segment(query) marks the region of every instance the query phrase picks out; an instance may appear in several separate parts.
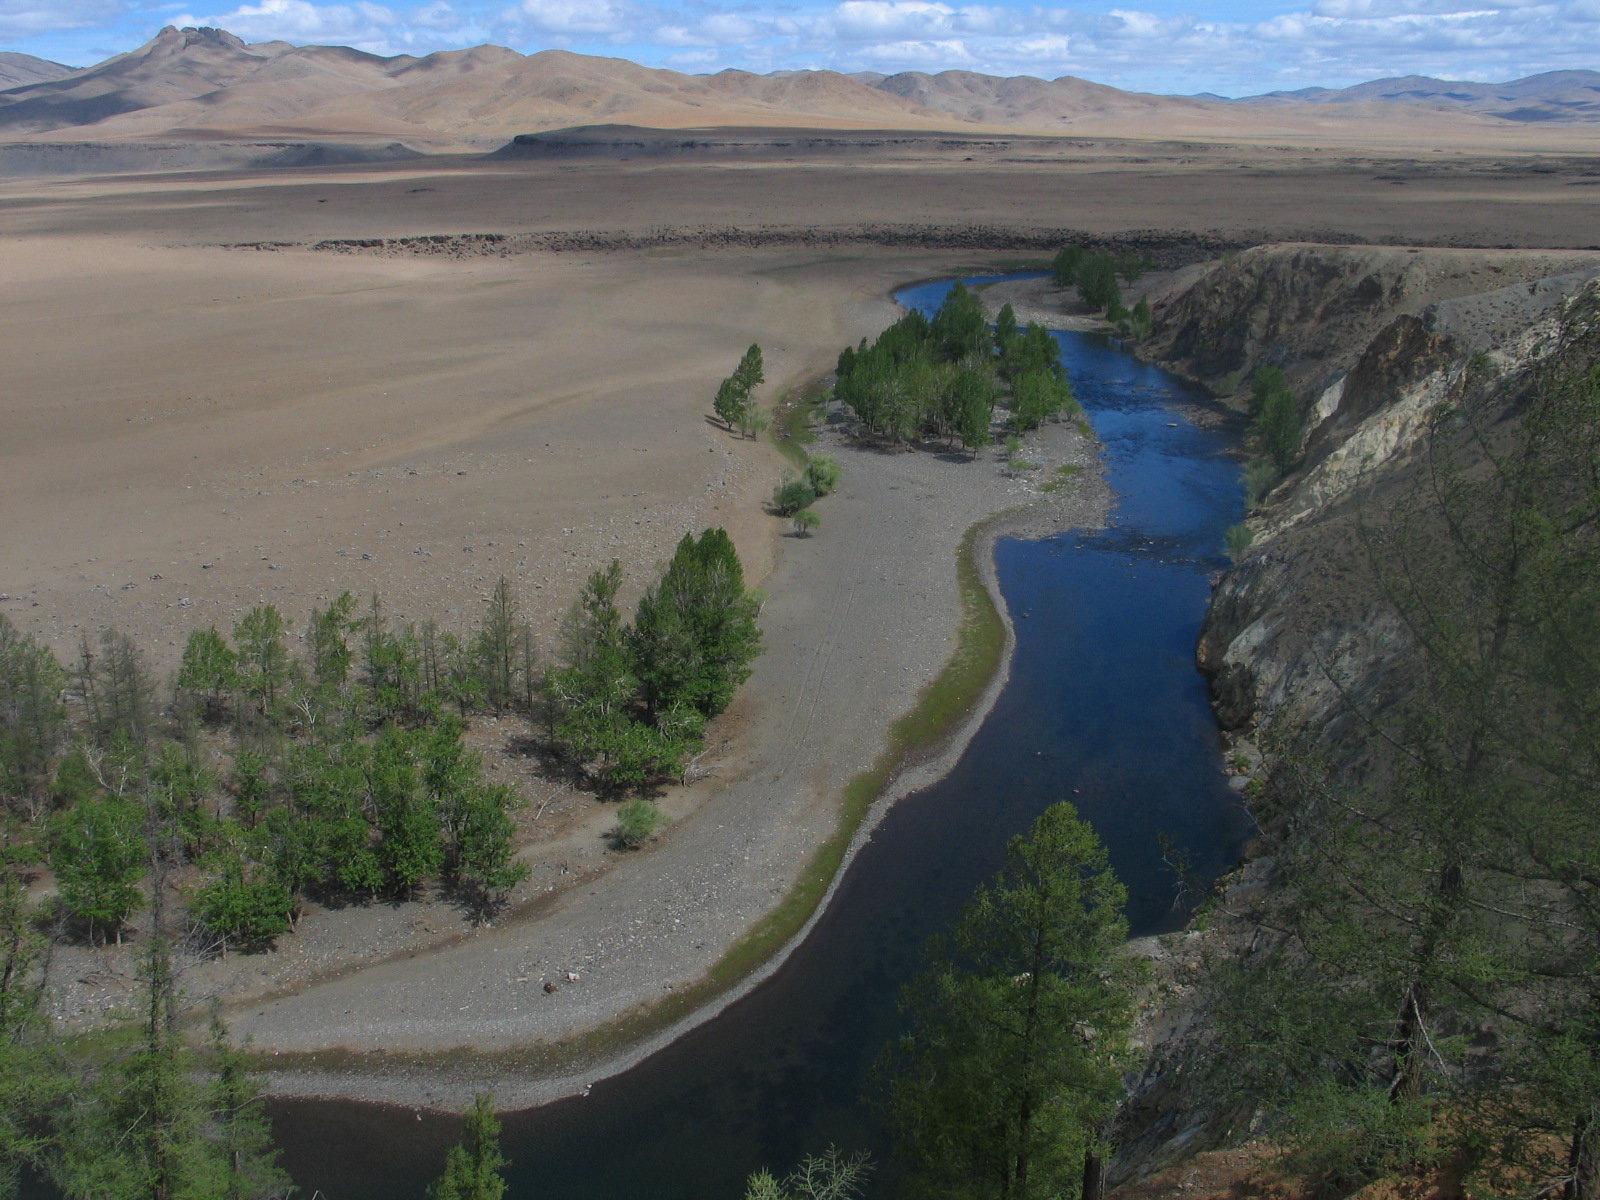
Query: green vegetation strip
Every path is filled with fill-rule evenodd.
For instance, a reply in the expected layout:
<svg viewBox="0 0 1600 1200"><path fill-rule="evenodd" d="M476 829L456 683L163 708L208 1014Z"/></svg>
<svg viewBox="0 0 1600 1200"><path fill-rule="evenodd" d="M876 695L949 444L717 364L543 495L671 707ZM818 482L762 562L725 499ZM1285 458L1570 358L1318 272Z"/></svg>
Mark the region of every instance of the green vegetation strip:
<svg viewBox="0 0 1600 1200"><path fill-rule="evenodd" d="M818 379L786 392L774 409L773 436L774 446L797 468L802 472L811 460L807 447L815 442L815 424L822 416L828 393L825 381Z"/></svg>
<svg viewBox="0 0 1600 1200"><path fill-rule="evenodd" d="M336 1051L258 1055L254 1064L263 1071L306 1070L402 1077L419 1072L480 1076L486 1071L512 1074L534 1071L546 1075L578 1070L631 1048L714 1000L773 958L803 928L822 901L870 807L905 768L935 756L978 702L1002 661L1006 642L1005 622L986 585L979 555L985 531L1002 513L969 528L957 552L957 579L962 610L956 649L939 675L924 689L914 707L893 724L879 758L846 786L835 831L817 850L796 884L776 907L731 948L699 981L585 1034L564 1041L501 1051L454 1050L415 1054Z"/></svg>

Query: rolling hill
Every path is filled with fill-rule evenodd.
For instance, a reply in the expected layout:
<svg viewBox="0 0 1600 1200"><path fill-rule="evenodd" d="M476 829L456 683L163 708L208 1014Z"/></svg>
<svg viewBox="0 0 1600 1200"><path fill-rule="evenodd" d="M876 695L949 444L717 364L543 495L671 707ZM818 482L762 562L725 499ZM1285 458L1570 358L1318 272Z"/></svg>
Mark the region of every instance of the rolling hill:
<svg viewBox="0 0 1600 1200"><path fill-rule="evenodd" d="M1267 105L1370 103L1399 103L1465 110L1504 120L1527 122L1600 122L1600 71L1568 70L1538 74L1503 83L1452 82L1422 75L1380 79L1341 89L1310 88L1243 98L1238 104Z"/></svg>
<svg viewBox="0 0 1600 1200"><path fill-rule="evenodd" d="M1600 74L1567 72L1506 85L1458 85L1426 80L1389 80L1347 89L1276 94L1245 101L1133 93L1075 78L996 77L965 71L843 74L828 70L694 75L553 49L527 55L493 44L427 55L382 57L346 47L247 42L218 28L166 28L144 46L80 71L19 56L0 58L0 68L47 76L0 91L0 140L14 145L151 144L366 141L431 150L488 148L520 135L581 126L633 126L663 129L741 128L1039 133L1079 136L1340 140L1403 122L1416 138L1511 128L1507 121L1600 119Z"/></svg>

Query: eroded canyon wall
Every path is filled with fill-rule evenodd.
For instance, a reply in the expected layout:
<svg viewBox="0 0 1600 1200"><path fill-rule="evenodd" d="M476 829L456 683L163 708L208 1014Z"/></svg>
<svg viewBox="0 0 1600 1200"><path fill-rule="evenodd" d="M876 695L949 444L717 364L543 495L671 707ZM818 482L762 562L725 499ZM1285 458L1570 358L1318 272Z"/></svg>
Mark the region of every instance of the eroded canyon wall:
<svg viewBox="0 0 1600 1200"><path fill-rule="evenodd" d="M1404 622L1384 599L1386 586L1372 548L1408 518L1408 498L1427 470L1431 434L1514 424L1520 403L1544 372L1569 369L1588 326L1573 317L1577 298L1596 294L1600 254L1294 245L1260 246L1215 263L1155 305L1156 327L1143 353L1223 393L1235 392L1262 365L1283 369L1302 415L1302 457L1248 520L1255 539L1219 583L1197 648L1201 666L1212 678L1219 719L1231 731L1281 719L1320 726L1340 758L1354 754L1351 722L1381 710L1404 683L1408 639Z"/></svg>

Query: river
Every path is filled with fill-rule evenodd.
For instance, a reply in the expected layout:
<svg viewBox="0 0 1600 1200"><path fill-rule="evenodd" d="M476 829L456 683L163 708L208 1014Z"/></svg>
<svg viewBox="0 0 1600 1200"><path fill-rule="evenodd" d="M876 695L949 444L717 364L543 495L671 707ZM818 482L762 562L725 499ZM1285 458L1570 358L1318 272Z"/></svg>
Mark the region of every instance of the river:
<svg viewBox="0 0 1600 1200"><path fill-rule="evenodd" d="M1227 423L1191 421L1210 402L1183 381L1139 361L1099 334L1057 333L1064 362L1101 441L1116 502L1107 530L1028 541L1002 538L994 551L1001 589L1015 621L1017 644L1010 680L969 748L948 777L898 803L855 859L825 916L786 963L749 996L635 1068L595 1086L590 1095L503 1117L512 1197L654 1200L738 1200L747 1173L763 1164L780 1170L829 1144L871 1151L879 1164L871 1195L886 1195L894 1181L871 1062L896 1028L895 996L929 935L947 926L974 887L998 868L1006 842L1053 802L1070 798L1096 828L1129 892L1129 919L1136 936L1176 928L1187 916L1178 876L1168 863L1181 857L1191 878L1210 880L1234 864L1251 823L1227 785L1205 683L1194 666L1194 646L1227 529L1242 516L1241 488ZM298 1101L272 1107L277 1139L303 1195L338 1200L420 1200L456 1131L454 1120L361 1105ZM951 284L909 287L896 298L931 314Z"/></svg>

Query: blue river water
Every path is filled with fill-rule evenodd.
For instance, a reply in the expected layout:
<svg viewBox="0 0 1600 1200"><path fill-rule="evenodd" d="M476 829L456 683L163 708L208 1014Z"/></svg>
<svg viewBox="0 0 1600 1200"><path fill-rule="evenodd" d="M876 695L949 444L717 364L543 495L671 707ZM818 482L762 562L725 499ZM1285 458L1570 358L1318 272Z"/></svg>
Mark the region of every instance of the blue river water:
<svg viewBox="0 0 1600 1200"><path fill-rule="evenodd" d="M1239 473L1227 423L1191 421L1205 397L1099 335L1060 333L1062 358L1101 442L1116 503L1108 529L1035 540L1002 539L994 550L999 580L1018 633L1011 678L977 736L948 777L898 803L854 861L827 912L803 945L767 982L712 1021L586 1096L503 1118L512 1198L564 1196L610 1200L738 1200L747 1174L761 1165L781 1170L828 1145L871 1151L878 1164L871 1195L887 1195L895 1179L872 1061L897 1028L896 995L928 936L947 927L976 885L998 869L1007 842L1053 802L1069 798L1096 828L1129 892L1129 919L1136 936L1179 927L1187 914L1177 861L1192 879L1210 880L1233 865L1252 825L1225 781L1217 732L1193 650L1227 530L1243 513ZM419 1200L456 1134L456 1122L394 1109L320 1102L275 1104L272 1115L286 1164L305 1195L340 1200ZM951 285L948 281L907 288L900 303L932 312Z"/></svg>

